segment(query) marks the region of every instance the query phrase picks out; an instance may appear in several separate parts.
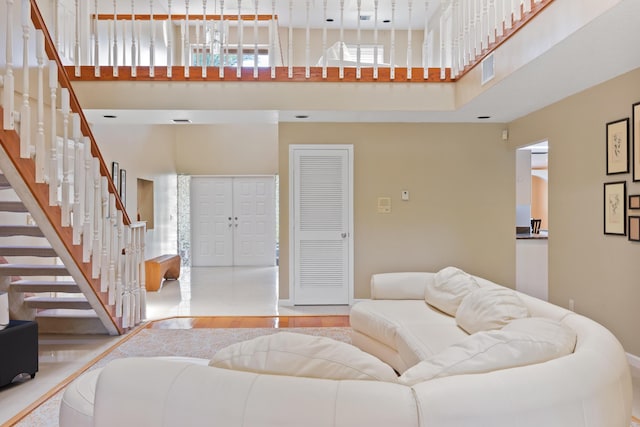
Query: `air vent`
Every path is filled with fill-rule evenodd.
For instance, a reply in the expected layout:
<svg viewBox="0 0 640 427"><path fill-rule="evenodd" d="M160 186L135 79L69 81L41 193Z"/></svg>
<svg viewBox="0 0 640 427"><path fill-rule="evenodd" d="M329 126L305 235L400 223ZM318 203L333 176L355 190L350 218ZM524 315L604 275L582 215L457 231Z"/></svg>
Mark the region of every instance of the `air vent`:
<svg viewBox="0 0 640 427"><path fill-rule="evenodd" d="M495 77L495 66L494 57L493 53L485 58L481 63L482 73L482 79L481 84L483 85Z"/></svg>

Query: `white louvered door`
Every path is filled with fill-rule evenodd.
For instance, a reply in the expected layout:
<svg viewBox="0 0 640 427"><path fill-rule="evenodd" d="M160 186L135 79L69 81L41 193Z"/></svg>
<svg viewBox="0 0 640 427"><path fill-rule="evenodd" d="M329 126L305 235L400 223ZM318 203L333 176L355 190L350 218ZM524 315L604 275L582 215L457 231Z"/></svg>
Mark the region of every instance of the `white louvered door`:
<svg viewBox="0 0 640 427"><path fill-rule="evenodd" d="M353 295L352 212L352 146L291 146L293 172L292 176L293 220L293 249L292 254L294 303L298 305L323 304L349 304Z"/></svg>

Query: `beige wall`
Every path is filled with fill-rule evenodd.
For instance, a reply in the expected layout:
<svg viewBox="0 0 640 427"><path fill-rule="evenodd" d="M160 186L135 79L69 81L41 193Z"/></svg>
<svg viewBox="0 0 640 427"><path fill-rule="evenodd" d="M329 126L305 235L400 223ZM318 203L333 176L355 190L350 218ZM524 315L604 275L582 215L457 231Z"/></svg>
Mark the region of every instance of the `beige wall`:
<svg viewBox="0 0 640 427"><path fill-rule="evenodd" d="M629 242L625 236L604 236L603 231L603 182L626 180L629 194L640 194L640 183L632 183L630 174L607 176L605 166L605 123L632 115L631 104L640 101L640 68L625 75L568 98L510 124L510 144L512 148L548 138L550 147L549 158L549 296L551 302L567 307L570 298L575 301L575 310L604 324L619 338L627 351L640 356L640 337L637 332L640 316L638 305L640 298L640 268L638 243Z"/></svg>
<svg viewBox="0 0 640 427"><path fill-rule="evenodd" d="M276 174L278 170L278 128L276 124L221 124L217 125L193 125L175 126L176 137L175 148L176 169L179 174L206 175Z"/></svg>
<svg viewBox="0 0 640 427"><path fill-rule="evenodd" d="M513 287L515 282L515 180L514 153L501 139L502 124L301 124L281 123L279 155L281 180L280 221L280 298L289 299L288 190L289 144L354 144L355 298L369 298L369 277L374 273L394 271L435 271L448 265L456 265L468 271ZM392 214L377 214L377 197L392 197ZM400 201L401 190L410 190L410 202Z"/></svg>
<svg viewBox="0 0 640 427"><path fill-rule="evenodd" d="M150 258L163 253L177 253L177 186L174 153L175 126L168 125L160 126L128 125L94 125L92 129L106 163L110 168L113 161L117 161L121 169L127 170L127 189L126 202L127 212L131 220L135 221L137 209L137 177L154 181L154 229L147 232L146 241L146 257Z"/></svg>

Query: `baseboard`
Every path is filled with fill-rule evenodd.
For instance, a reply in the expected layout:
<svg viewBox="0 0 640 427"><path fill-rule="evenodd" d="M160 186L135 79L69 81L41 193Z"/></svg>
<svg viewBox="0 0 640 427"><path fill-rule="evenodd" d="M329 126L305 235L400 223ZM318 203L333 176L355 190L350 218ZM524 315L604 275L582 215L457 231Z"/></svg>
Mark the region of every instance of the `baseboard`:
<svg viewBox="0 0 640 427"><path fill-rule="evenodd" d="M293 300L289 299L279 299L278 302L278 306L292 306L294 305Z"/></svg>
<svg viewBox="0 0 640 427"><path fill-rule="evenodd" d="M640 357L637 356L629 353L626 353L628 362L631 370L632 377L636 378L640 378Z"/></svg>

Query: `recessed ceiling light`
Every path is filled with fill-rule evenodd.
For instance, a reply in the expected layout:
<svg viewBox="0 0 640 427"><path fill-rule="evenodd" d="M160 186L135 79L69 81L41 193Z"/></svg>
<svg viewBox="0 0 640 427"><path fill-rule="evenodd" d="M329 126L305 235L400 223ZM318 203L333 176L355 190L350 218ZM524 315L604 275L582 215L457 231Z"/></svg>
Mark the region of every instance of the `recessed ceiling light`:
<svg viewBox="0 0 640 427"><path fill-rule="evenodd" d="M332 18L328 18L327 17L326 22L334 22L334 19Z"/></svg>
<svg viewBox="0 0 640 427"><path fill-rule="evenodd" d="M191 120L189 119L173 119L172 121L175 123L191 123Z"/></svg>
<svg viewBox="0 0 640 427"><path fill-rule="evenodd" d="M385 23L389 23L392 21L389 19L385 19L381 22Z"/></svg>
<svg viewBox="0 0 640 427"><path fill-rule="evenodd" d="M118 117L115 115L103 115L103 117L109 119L114 119Z"/></svg>
<svg viewBox="0 0 640 427"><path fill-rule="evenodd" d="M300 119L306 119L310 117L307 115L296 115L295 118Z"/></svg>
<svg viewBox="0 0 640 427"><path fill-rule="evenodd" d="M478 116L477 119L483 120L488 119L492 118L490 117L492 116Z"/></svg>

